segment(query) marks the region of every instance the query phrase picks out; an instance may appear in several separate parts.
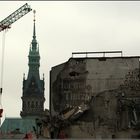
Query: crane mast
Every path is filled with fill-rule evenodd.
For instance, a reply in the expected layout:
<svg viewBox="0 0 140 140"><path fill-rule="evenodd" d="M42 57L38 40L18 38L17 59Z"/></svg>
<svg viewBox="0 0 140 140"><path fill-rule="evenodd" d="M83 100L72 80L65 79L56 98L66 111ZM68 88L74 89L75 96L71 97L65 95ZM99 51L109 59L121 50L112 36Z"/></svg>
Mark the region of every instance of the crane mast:
<svg viewBox="0 0 140 140"><path fill-rule="evenodd" d="M27 3L25 4L18 9L3 20L0 22L0 32L3 31L6 31L6 29L10 28L10 25L15 22L22 17L32 10L28 4ZM3 111L3 108L1 102L1 98L3 87L2 89L3 77L4 61L4 56L5 40L5 32L4 32L3 36L2 45L2 62L1 71L0 90L0 127L1 125L1 119Z"/></svg>
<svg viewBox="0 0 140 140"><path fill-rule="evenodd" d="M0 22L0 32L6 29L10 28L10 25L25 15L32 10L28 4L27 3L25 4L18 9L3 20Z"/></svg>

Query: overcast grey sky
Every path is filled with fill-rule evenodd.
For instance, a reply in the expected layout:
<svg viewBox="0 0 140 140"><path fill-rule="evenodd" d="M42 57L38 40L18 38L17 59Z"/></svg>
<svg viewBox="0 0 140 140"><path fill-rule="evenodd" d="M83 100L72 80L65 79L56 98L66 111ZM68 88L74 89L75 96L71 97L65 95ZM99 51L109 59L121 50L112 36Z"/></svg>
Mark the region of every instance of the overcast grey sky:
<svg viewBox="0 0 140 140"><path fill-rule="evenodd" d="M45 95L46 99L45 108L49 108L49 72L52 66L57 65L66 61L71 57L71 53L77 51L105 51L122 50L125 56L133 56L137 55L140 56L140 2L126 1L123 2L119 1L98 1L100 2L92 1L76 1L78 2L70 1L62 1L64 2L56 1L28 1L27 3L31 6L31 8L36 10L36 28L37 40L39 44L40 49L41 61L40 71L41 79L44 72L45 76ZM21 100L22 92L22 88L23 72L27 77L28 69L28 57L30 44L32 39L33 29L33 13L31 12L26 15L14 23L13 23L11 27L6 34L6 43L4 73L4 89L2 98L2 102L4 110L4 116L9 117L19 117L20 112L22 108ZM0 1L0 21L16 10L21 6L26 3L26 1ZM3 32L0 32L0 52L1 54L2 42L2 36Z"/></svg>

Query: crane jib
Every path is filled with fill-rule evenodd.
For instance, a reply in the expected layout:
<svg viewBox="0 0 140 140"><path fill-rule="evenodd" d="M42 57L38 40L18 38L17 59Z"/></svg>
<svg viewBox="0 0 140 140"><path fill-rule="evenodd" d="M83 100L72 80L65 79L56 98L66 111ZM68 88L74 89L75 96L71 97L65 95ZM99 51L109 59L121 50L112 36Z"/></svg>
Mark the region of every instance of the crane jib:
<svg viewBox="0 0 140 140"><path fill-rule="evenodd" d="M4 30L5 29L10 28L10 25L19 19L32 10L28 4L27 3L25 4L14 12L7 17L5 19L0 22L0 32Z"/></svg>

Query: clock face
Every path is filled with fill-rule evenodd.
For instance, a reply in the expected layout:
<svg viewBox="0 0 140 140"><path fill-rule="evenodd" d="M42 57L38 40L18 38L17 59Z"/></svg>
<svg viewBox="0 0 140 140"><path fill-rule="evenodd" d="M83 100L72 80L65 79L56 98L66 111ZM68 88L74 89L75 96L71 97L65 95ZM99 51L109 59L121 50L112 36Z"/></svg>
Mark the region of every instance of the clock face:
<svg viewBox="0 0 140 140"><path fill-rule="evenodd" d="M34 85L36 83L33 82L30 84Z"/></svg>

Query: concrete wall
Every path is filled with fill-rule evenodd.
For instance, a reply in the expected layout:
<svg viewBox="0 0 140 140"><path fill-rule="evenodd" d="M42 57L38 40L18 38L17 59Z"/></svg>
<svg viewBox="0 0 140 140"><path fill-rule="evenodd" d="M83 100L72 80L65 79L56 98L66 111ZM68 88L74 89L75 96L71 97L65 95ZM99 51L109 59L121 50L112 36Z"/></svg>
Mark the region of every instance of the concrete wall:
<svg viewBox="0 0 140 140"><path fill-rule="evenodd" d="M106 60L105 61L101 61L98 59L87 59L86 67L88 72L87 78L86 80L86 84L91 86L92 87L92 91L93 95L95 93L101 92L105 90L110 90L118 88L120 84L123 84L126 74L128 74L128 72L133 70L137 68L139 68L139 59L137 58L128 58L122 57L124 58L119 57L121 58L106 58Z"/></svg>
<svg viewBox="0 0 140 140"><path fill-rule="evenodd" d="M127 74L132 71L139 67L139 57L115 57L113 58L70 58L67 62L53 67L50 73L50 109L52 114L56 114L57 110L54 110L54 104L58 104L59 105L63 102L65 102L62 106L61 104L62 109L66 103L69 104L74 105L75 103L79 103L84 100L87 100L91 98L91 96L95 96L100 92L108 90L113 90L119 88L119 86L123 84ZM69 75L73 72L74 72L78 74L77 76L71 76ZM69 103L64 101L68 98L70 99ZM68 89L64 89L67 85ZM59 101L63 99L64 97L63 101ZM69 82L64 82L64 81L68 81Z"/></svg>
<svg viewBox="0 0 140 140"><path fill-rule="evenodd" d="M54 97L55 99L54 94L53 87L53 83L56 81L57 77L64 67L65 65L65 63L61 64L57 66L53 67L52 68L50 72L50 107L49 111L50 109L50 114L53 115L57 115L57 113L54 109L53 100Z"/></svg>
<svg viewBox="0 0 140 140"><path fill-rule="evenodd" d="M132 120L133 112L131 107L131 103L133 103L133 100L140 100L140 92L139 74L139 57L115 57L113 58L71 58L65 63L52 68L51 73L51 94L50 98L51 102L51 111L50 109L52 115L59 113L59 107L62 111L68 104L72 106L77 105L81 103L90 101L90 108L87 114L88 115L84 114L85 118L81 119L74 123L65 130L65 132L69 138L110 138L114 137L119 138L132 138L134 134L135 138L139 136L139 131L132 130L135 126L128 127ZM140 106L139 101L138 103L134 102L135 106ZM139 113L139 107L135 111ZM65 96L68 94L70 96ZM58 107L57 109L54 107Z"/></svg>

